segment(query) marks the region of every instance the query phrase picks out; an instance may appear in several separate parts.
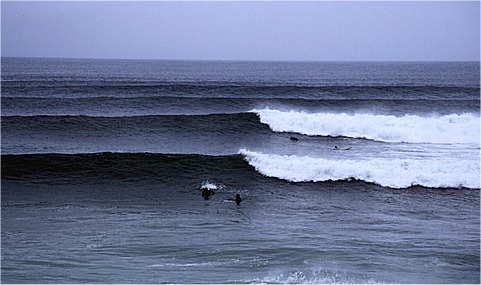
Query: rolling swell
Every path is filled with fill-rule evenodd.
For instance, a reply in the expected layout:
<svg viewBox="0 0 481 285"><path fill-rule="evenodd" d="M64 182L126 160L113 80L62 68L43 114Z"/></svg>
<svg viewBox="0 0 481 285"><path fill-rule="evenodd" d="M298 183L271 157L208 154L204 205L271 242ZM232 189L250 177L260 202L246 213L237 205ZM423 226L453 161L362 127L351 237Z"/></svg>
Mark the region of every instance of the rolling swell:
<svg viewBox="0 0 481 285"><path fill-rule="evenodd" d="M167 131L179 132L186 131L206 132L237 133L242 133L253 132L266 129L263 125L259 124L258 117L252 113L235 113L231 114L189 115L156 115L113 117L71 116L48 116L44 115L36 116L2 116L2 130L6 133L12 132L13 133L21 131L26 132L34 132L46 131L62 133L67 137L69 133L74 134L83 134L87 133L91 136L95 136L96 133L107 134L105 133L130 134L140 133L144 134L155 133L160 134Z"/></svg>
<svg viewBox="0 0 481 285"><path fill-rule="evenodd" d="M429 110L433 113L446 114L453 112L479 112L480 104L479 98L472 99L466 98L447 99L445 100L437 98L427 99L421 99L406 97L395 99L376 99L372 98L348 99L339 98L331 99L320 96L316 98L281 98L275 94L261 98L250 98L248 93L241 97L222 98L212 94L208 97L201 98L172 96L114 97L109 96L89 98L52 98L10 97L2 95L2 116L68 115L73 116L79 115L92 116L131 116L180 114L189 115L212 114L221 113L239 113L254 109L273 108L283 110L295 109L316 112L323 110L327 111L348 112L354 110L359 110L390 114L421 114Z"/></svg>
<svg viewBox="0 0 481 285"><path fill-rule="evenodd" d="M258 117L252 113L234 113L228 114L194 115L162 115L115 117L65 116L14 116L2 118L2 153L7 154L50 153L86 153L109 152L135 153L140 152L163 153L189 153L216 155L235 154L241 146L255 146L266 142L261 138L271 133L268 127L260 123Z"/></svg>
<svg viewBox="0 0 481 285"><path fill-rule="evenodd" d="M260 98L271 97L312 99L322 97L328 99L361 99L365 98L388 99L396 99L401 94L407 97L422 99L447 99L461 95L467 99L476 99L479 93L479 87L470 87L430 85L384 85L380 84L356 85L341 83L331 85L324 83L308 82L288 83L278 82L208 81L182 82L142 79L144 80L119 80L91 78L72 78L68 77L45 80L3 80L2 85L2 92L5 96L18 97L53 98L57 97L66 98L86 98L107 96L120 97L171 96L186 97L208 97L214 94L218 97L229 98Z"/></svg>
<svg viewBox="0 0 481 285"><path fill-rule="evenodd" d="M214 177L226 183L235 180L235 177L253 178L257 175L251 166L245 161L241 155L214 156L179 154L127 153L93 153L91 154L37 154L15 155L2 155L2 180L16 180L29 181L33 183L56 183L81 184L86 182L93 183L106 183L113 180L131 182L150 182L178 184L189 180L193 186L203 179Z"/></svg>
<svg viewBox="0 0 481 285"><path fill-rule="evenodd" d="M458 94L465 94L473 96L480 89L468 87L440 86L365 86L335 85L331 86L319 85L250 84L243 82L227 84L222 82L216 83L172 83L128 82L124 81L119 84L112 83L85 81L72 81L59 83L46 81L32 82L22 82L6 81L5 91L11 96L29 94L35 97L53 97L57 95L64 95L66 89L73 96L78 94L88 97L97 95L121 97L126 96L157 96L161 94L170 95L203 97L210 94L218 94L224 96L242 97L246 95L262 97L266 95L276 94L282 97L291 97L307 96L315 98L320 94L336 96L345 95L354 96L362 98L368 96L388 99L400 94L416 96L442 95L448 98Z"/></svg>

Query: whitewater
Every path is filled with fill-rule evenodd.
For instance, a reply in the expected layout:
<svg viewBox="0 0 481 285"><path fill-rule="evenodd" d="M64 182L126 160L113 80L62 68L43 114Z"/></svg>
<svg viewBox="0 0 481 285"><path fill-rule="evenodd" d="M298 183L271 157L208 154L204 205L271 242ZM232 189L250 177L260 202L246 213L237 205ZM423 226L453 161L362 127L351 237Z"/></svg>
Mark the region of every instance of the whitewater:
<svg viewBox="0 0 481 285"><path fill-rule="evenodd" d="M387 115L332 113L308 113L300 111L292 111L288 112L270 109L252 110L260 117L261 122L268 125L275 132L289 132L303 134L311 136L341 136L370 139L378 141L391 142L430 143L442 143L479 144L480 138L480 120L479 115L469 113L438 116L433 115L429 116L407 115L399 117L391 115Z"/></svg>
<svg viewBox="0 0 481 285"><path fill-rule="evenodd" d="M268 177L273 177L292 182L312 182L358 180L392 188L406 188L414 186L420 186L432 188L454 188L463 187L476 189L480 187L480 174L479 150L480 126L479 115L469 113L438 116L434 115L423 116L406 114L402 116L356 113L310 113L302 111L283 111L267 108L250 111L257 114L261 123L268 125L271 130L277 133L288 133L317 138L331 139L340 138L337 142L353 148L348 151L332 151L332 142L329 150L325 140L311 140L296 148L303 147L308 149L301 153L278 153L274 151L241 149L238 153L244 156L246 161L260 173Z"/></svg>
<svg viewBox="0 0 481 285"><path fill-rule="evenodd" d="M260 153L246 150L240 150L240 154L244 155L247 162L265 176L278 178L293 182L316 182L327 181L358 180L375 183L385 187L398 188L406 188L412 186L422 186L434 188L449 188L456 187L479 188L480 184L479 174L480 170L479 163L475 161L441 160L422 161L418 160L402 159L336 160L318 158Z"/></svg>

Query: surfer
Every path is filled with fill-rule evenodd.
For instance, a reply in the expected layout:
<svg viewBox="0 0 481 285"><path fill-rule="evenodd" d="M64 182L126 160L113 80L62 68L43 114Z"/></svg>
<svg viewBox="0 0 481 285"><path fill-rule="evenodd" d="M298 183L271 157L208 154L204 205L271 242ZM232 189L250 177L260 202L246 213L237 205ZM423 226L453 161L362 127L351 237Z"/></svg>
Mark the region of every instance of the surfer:
<svg viewBox="0 0 481 285"><path fill-rule="evenodd" d="M299 139L295 137L291 136L290 135L290 140L294 141L298 141Z"/></svg>
<svg viewBox="0 0 481 285"><path fill-rule="evenodd" d="M202 191L202 197L206 200L207 200L211 197L210 196L215 194L215 192L209 189L204 188Z"/></svg>
<svg viewBox="0 0 481 285"><path fill-rule="evenodd" d="M240 194L236 194L235 198L229 198L223 201L226 202L236 202L237 205L241 205L240 204L242 200L242 197L241 199Z"/></svg>
<svg viewBox="0 0 481 285"><path fill-rule="evenodd" d="M242 197L241 199L240 194L236 194L236 196L235 201L237 205L240 205L241 200L242 202Z"/></svg>
<svg viewBox="0 0 481 285"><path fill-rule="evenodd" d="M350 147L340 149L336 146L335 145L334 150L349 150L352 148Z"/></svg>

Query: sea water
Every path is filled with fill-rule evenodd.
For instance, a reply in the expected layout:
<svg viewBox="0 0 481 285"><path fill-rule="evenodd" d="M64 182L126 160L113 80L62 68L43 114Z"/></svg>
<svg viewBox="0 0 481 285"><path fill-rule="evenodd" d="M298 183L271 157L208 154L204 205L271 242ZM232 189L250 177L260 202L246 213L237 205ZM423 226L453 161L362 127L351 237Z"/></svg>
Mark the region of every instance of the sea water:
<svg viewBox="0 0 481 285"><path fill-rule="evenodd" d="M93 60L2 58L2 144L1 275L3 283L480 283L480 177L479 62L240 62ZM224 202L238 194L244 199L239 205ZM215 192L207 201L200 195L204 187Z"/></svg>

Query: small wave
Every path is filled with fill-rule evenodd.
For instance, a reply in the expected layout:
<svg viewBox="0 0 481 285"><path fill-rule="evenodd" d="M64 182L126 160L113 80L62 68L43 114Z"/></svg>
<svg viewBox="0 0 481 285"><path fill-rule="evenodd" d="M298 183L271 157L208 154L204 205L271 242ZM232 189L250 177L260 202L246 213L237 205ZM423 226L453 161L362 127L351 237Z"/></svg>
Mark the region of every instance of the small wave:
<svg viewBox="0 0 481 285"><path fill-rule="evenodd" d="M189 80L175 81L177 80L161 81L154 79L134 80L127 78L121 80L115 79L109 79L105 80L97 78L74 79L69 77L44 79L16 80L3 75L2 82L2 92L8 97L63 98L94 98L99 96L106 97L139 97L167 95L197 97L201 94L205 95L216 94L223 97L242 96L261 98L265 96L280 95L285 98L299 98L299 96L311 98L317 98L320 94L335 99L341 96L345 98L378 98L391 99L399 94L407 94L421 98L428 98L434 96L438 99L448 98L454 94L462 93L476 99L479 94L479 88L474 86L411 85L385 85L373 84L369 85L359 84L325 84L325 82L304 82L240 81L235 82L231 81ZM65 90L71 91L66 94Z"/></svg>
<svg viewBox="0 0 481 285"><path fill-rule="evenodd" d="M287 155L266 154L242 149L239 153L245 156L245 160L259 172L263 175L269 177L274 177L292 182L309 182L338 181L354 179L368 182L391 188L407 188L411 186L421 186L433 188L444 188L463 187L476 189L480 187L480 168L479 161L447 160L434 160L427 162L423 160L401 159L342 160L335 160Z"/></svg>
<svg viewBox="0 0 481 285"><path fill-rule="evenodd" d="M407 115L400 117L385 115L359 114L311 113L292 111L287 112L268 109L251 111L258 115L262 123L267 124L274 132L291 132L314 136L340 136L369 139L387 142L430 143L474 143L479 145L480 139L480 126L479 115L469 114L453 114L441 116L424 117L415 115Z"/></svg>

